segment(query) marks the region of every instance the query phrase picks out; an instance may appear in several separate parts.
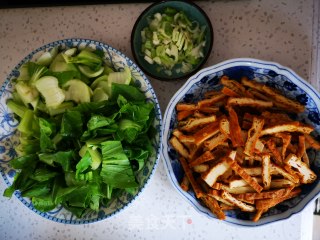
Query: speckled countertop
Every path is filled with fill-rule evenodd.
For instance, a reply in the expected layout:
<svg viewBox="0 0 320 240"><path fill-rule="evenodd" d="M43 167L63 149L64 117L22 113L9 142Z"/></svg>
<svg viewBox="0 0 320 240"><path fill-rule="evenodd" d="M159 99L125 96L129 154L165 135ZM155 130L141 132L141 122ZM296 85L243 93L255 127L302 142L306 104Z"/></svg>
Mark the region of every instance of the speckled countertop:
<svg viewBox="0 0 320 240"><path fill-rule="evenodd" d="M312 205L300 214L295 215L288 220L253 229L235 227L221 222L211 220L199 215L192 207L181 198L168 181L162 162L159 163L157 171L140 197L128 208L116 216L97 223L86 225L64 225L46 220L27 208L14 197L10 200L0 197L0 239L247 239L312 239ZM215 34L213 50L206 66L235 57L249 57L275 61L291 68L319 90L319 83L317 79L319 67L318 50L318 40L319 0L281 0L235 0L233 1L201 1L197 2L207 13L212 22ZM130 39L131 30L136 19L148 4L119 4L115 5L103 5L23 9L0 9L0 78L2 82L14 66L31 51L48 42L71 37L94 39L108 44L118 49L131 58ZM162 111L164 111L169 100L183 82L162 82L150 79L159 99ZM0 194L5 189L5 182L0 179Z"/></svg>

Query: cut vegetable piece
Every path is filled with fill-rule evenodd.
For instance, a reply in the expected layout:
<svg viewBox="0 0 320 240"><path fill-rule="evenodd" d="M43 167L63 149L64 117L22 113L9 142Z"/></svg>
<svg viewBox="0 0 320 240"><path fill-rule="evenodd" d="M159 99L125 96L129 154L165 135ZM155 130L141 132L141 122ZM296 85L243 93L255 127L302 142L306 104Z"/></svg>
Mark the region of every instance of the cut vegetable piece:
<svg viewBox="0 0 320 240"><path fill-rule="evenodd" d="M89 67L84 65L78 65L80 72L84 74L86 76L90 78L93 78L97 77L103 73L104 69L104 67L102 66L98 69L97 70L93 70Z"/></svg>
<svg viewBox="0 0 320 240"><path fill-rule="evenodd" d="M68 88L67 89L65 93L65 99L67 100L71 100L77 103L81 103L90 102L92 91L85 83L80 80L76 79L75 79L68 81L64 86L64 88Z"/></svg>
<svg viewBox="0 0 320 240"><path fill-rule="evenodd" d="M54 77L50 76L45 76L38 80L35 85L37 89L45 99L46 105L48 107L55 107L62 103L65 99L65 95L62 89L59 88L58 83L58 79Z"/></svg>

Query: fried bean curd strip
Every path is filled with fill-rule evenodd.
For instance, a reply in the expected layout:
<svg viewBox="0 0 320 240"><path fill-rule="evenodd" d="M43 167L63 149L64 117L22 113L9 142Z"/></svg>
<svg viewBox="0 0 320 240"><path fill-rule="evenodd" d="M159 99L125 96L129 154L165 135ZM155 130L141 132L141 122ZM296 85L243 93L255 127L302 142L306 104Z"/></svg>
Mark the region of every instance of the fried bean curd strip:
<svg viewBox="0 0 320 240"><path fill-rule="evenodd" d="M311 135L305 134L304 134L306 142L313 148L317 150L320 150L320 143L314 139Z"/></svg>
<svg viewBox="0 0 320 240"><path fill-rule="evenodd" d="M210 151L212 150L223 143L228 138L225 134L221 133L218 133L217 135L208 140L204 142L204 145L205 149L209 150Z"/></svg>
<svg viewBox="0 0 320 240"><path fill-rule="evenodd" d="M296 175L292 175L282 168L278 166L275 164L271 163L271 173L272 175L279 174L283 176L285 178L296 184L299 183L299 179Z"/></svg>
<svg viewBox="0 0 320 240"><path fill-rule="evenodd" d="M197 110L202 113L209 114L217 113L219 111L219 107L201 107Z"/></svg>
<svg viewBox="0 0 320 240"><path fill-rule="evenodd" d="M274 160L276 161L274 162L281 166L283 164L283 160L280 152L277 148L275 142L270 138L267 142L266 140L266 144L272 155Z"/></svg>
<svg viewBox="0 0 320 240"><path fill-rule="evenodd" d="M231 140L233 147L235 147L244 146L244 142L241 133L241 129L239 123L237 114L233 108L231 107L228 108L229 114L230 132Z"/></svg>
<svg viewBox="0 0 320 240"><path fill-rule="evenodd" d="M266 199L256 200L256 207L259 211L259 209L263 210L268 209L288 199L295 197L299 194L300 194L301 190L302 189L297 188L295 189L294 189L286 195L282 197L270 199Z"/></svg>
<svg viewBox="0 0 320 240"><path fill-rule="evenodd" d="M291 135L284 133L280 132L282 133L276 133L275 136L281 138L282 140L282 150L281 155L282 153L282 159L285 159L286 155L287 149L289 146L291 142Z"/></svg>
<svg viewBox="0 0 320 240"><path fill-rule="evenodd" d="M205 151L203 154L189 163L189 166L192 167L196 166L201 164L215 159L214 155L209 151Z"/></svg>
<svg viewBox="0 0 320 240"><path fill-rule="evenodd" d="M174 129L172 133L174 136L178 138L180 142L185 143L194 143L194 141L195 141L193 137L188 135L183 134L180 130L176 129Z"/></svg>
<svg viewBox="0 0 320 240"><path fill-rule="evenodd" d="M249 130L248 132L247 141L245 145L244 153L249 156L251 156L254 152L257 141L258 140L264 125L264 119L254 117L253 119L252 126Z"/></svg>
<svg viewBox="0 0 320 240"><path fill-rule="evenodd" d="M234 80L230 80L229 77L225 76L222 76L220 82L221 80L221 84L230 89L238 95L243 97L247 95L245 87L238 82Z"/></svg>
<svg viewBox="0 0 320 240"><path fill-rule="evenodd" d="M225 86L224 86L221 91L221 92L230 97L241 97L241 95L240 95L231 89Z"/></svg>
<svg viewBox="0 0 320 240"><path fill-rule="evenodd" d="M194 172L201 173L207 172L209 169L209 165L205 164L200 164L193 167Z"/></svg>
<svg viewBox="0 0 320 240"><path fill-rule="evenodd" d="M230 206L233 206L230 202L221 197L221 192L217 190L213 189L209 189L207 193L210 196L214 198L218 201Z"/></svg>
<svg viewBox="0 0 320 240"><path fill-rule="evenodd" d="M211 186L217 181L218 177L225 173L230 167L225 161L220 161L214 165L208 172L202 174L201 176L204 181L210 186Z"/></svg>
<svg viewBox="0 0 320 240"><path fill-rule="evenodd" d="M219 121L215 121L215 122L209 124L198 131L193 135L194 139L194 144L196 144L198 146L202 144L205 141L215 135L219 132Z"/></svg>
<svg viewBox="0 0 320 240"><path fill-rule="evenodd" d="M235 161L228 157L225 157L224 159L235 172L241 177L254 189L258 192L261 192L263 189L263 187L259 185L255 179L254 179L244 171L244 169L238 165Z"/></svg>
<svg viewBox="0 0 320 240"><path fill-rule="evenodd" d="M296 132L309 134L314 130L312 127L308 126L303 126L298 122L292 122L294 123L282 124L278 125L264 129L262 130L261 135L270 135L283 132Z"/></svg>
<svg viewBox="0 0 320 240"><path fill-rule="evenodd" d="M188 150L183 146L183 145L176 137L172 137L170 140L170 143L175 150L183 157L187 159L190 157L189 154Z"/></svg>
<svg viewBox="0 0 320 240"><path fill-rule="evenodd" d="M207 99L202 100L198 102L198 108L200 108L212 106L216 103L220 102L225 99L226 99L227 96L225 94L221 93L222 94L215 95Z"/></svg>
<svg viewBox="0 0 320 240"><path fill-rule="evenodd" d="M255 207L247 204L239 200L234 197L228 192L224 190L222 190L222 195L221 193L222 198L223 198L228 201L234 205L238 207L243 211L248 212L253 212L255 211Z"/></svg>
<svg viewBox="0 0 320 240"><path fill-rule="evenodd" d="M216 116L214 115L212 116L211 116L203 118L192 118L188 119L186 124L183 127L179 128L183 131L190 132L196 129L197 128L202 126L216 121Z"/></svg>
<svg viewBox="0 0 320 240"><path fill-rule="evenodd" d="M177 114L177 120L180 121L185 119L188 118L188 117L193 115L194 111L195 110L182 110L184 111L179 111Z"/></svg>
<svg viewBox="0 0 320 240"><path fill-rule="evenodd" d="M201 189L200 187L194 178L193 174L186 161L185 158L181 157L179 159L183 169L185 173L185 174L189 180L190 183L195 193L197 198L201 198L204 194Z"/></svg>
<svg viewBox="0 0 320 240"><path fill-rule="evenodd" d="M227 136L229 139L230 137L230 124L228 119L226 118L222 118L219 123L219 128L220 132Z"/></svg>
<svg viewBox="0 0 320 240"><path fill-rule="evenodd" d="M229 98L227 102L228 105L235 106L235 105L243 107L246 106L260 108L269 108L273 107L273 103L271 101L255 100L257 99L247 98L242 97L244 98Z"/></svg>
<svg viewBox="0 0 320 240"><path fill-rule="evenodd" d="M270 159L270 155L269 155L266 154L262 156L262 172L263 186L264 190L268 190L270 188L271 184L271 174Z"/></svg>
<svg viewBox="0 0 320 240"><path fill-rule="evenodd" d="M211 211L214 214L219 218L217 219L224 220L226 217L224 213L221 209L216 199L207 195L205 197L204 195L201 199L204 203Z"/></svg>
<svg viewBox="0 0 320 240"><path fill-rule="evenodd" d="M300 113L304 111L305 109L305 107L301 104L298 102L288 98L278 93L273 89L265 85L263 85L262 90L265 93L272 99L275 101L273 102L277 102L286 106L290 109L288 110L293 110L298 113Z"/></svg>
<svg viewBox="0 0 320 240"><path fill-rule="evenodd" d="M198 109L198 105L196 104L180 103L179 102L176 106L176 110L179 111L194 111Z"/></svg>
<svg viewBox="0 0 320 240"><path fill-rule="evenodd" d="M302 162L297 156L293 154L289 154L285 160L284 162L289 166L295 169L299 174L301 178L300 181L303 183L310 183L314 182L317 177L315 173L308 167L306 163Z"/></svg>
<svg viewBox="0 0 320 240"><path fill-rule="evenodd" d="M180 186L183 190L187 192L189 189L190 182L187 176L185 174L180 184Z"/></svg>
<svg viewBox="0 0 320 240"><path fill-rule="evenodd" d="M267 199L271 199L283 197L288 195L292 190L292 188L288 187L290 188L285 188L274 190L264 191L260 193L245 193L237 195L235 196L237 197L248 200Z"/></svg>

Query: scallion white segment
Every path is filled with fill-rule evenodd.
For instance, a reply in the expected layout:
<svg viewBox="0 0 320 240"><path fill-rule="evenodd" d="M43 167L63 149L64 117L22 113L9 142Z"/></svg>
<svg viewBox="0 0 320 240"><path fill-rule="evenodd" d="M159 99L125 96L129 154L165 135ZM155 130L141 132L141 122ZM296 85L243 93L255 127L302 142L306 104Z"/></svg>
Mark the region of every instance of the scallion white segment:
<svg viewBox="0 0 320 240"><path fill-rule="evenodd" d="M149 25L141 31L142 46L141 50L144 56L145 61L152 65L155 64L159 66L156 70L162 71L169 76L173 74L173 70L177 73L188 73L199 63L204 56L204 48L207 44L205 39L206 27L201 25L196 21L189 19L183 11L179 11L173 8L167 8L165 9L163 13L156 13L149 18Z"/></svg>

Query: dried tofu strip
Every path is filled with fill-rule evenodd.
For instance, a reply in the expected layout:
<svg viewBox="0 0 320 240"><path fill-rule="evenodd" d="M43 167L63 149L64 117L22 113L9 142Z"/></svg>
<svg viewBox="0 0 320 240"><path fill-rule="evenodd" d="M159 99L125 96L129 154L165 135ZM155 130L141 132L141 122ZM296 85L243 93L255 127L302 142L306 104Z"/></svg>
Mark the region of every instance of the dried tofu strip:
<svg viewBox="0 0 320 240"><path fill-rule="evenodd" d="M304 111L305 109L305 107L301 104L280 94L278 93L273 89L265 85L263 85L262 90L265 93L272 99L275 101L273 102L277 102L284 105L288 107L289 110L293 110L298 113L300 113Z"/></svg>
<svg viewBox="0 0 320 240"><path fill-rule="evenodd" d="M189 189L190 182L187 176L185 174L180 184L180 186L183 190L187 192Z"/></svg>
<svg viewBox="0 0 320 240"><path fill-rule="evenodd" d="M193 116L196 118L206 118L206 115L202 113L201 113L197 110L195 111Z"/></svg>
<svg viewBox="0 0 320 240"><path fill-rule="evenodd" d="M253 218L252 221L255 222L259 221L259 220L264 212L266 212L266 209L258 209L256 212L256 213Z"/></svg>
<svg viewBox="0 0 320 240"><path fill-rule="evenodd" d="M288 148L291 142L291 135L284 133L280 132L282 133L276 133L275 136L281 138L282 140L282 152L281 150L282 155L282 159L285 159L286 155L287 148Z"/></svg>
<svg viewBox="0 0 320 240"><path fill-rule="evenodd" d="M209 124L198 131L193 135L194 139L195 139L194 142L197 146L201 145L204 141L210 138L215 135L219 132L219 121L215 121L215 122Z"/></svg>
<svg viewBox="0 0 320 240"><path fill-rule="evenodd" d="M179 139L180 142L185 143L190 143L190 144L194 142L195 141L193 137L193 136L186 135L181 132L180 130L176 129L174 130L173 130L172 134Z"/></svg>
<svg viewBox="0 0 320 240"><path fill-rule="evenodd" d="M261 136L266 135L270 135L282 132L297 132L304 133L308 134L313 131L313 128L309 126L302 126L298 123L300 122L292 122L294 123L282 124L278 125L262 130L261 135Z"/></svg>
<svg viewBox="0 0 320 240"><path fill-rule="evenodd" d="M221 197L221 193L217 190L213 189L209 189L207 193L210 196L214 198L218 201L230 206L232 206L232 204L223 198Z"/></svg>
<svg viewBox="0 0 320 240"><path fill-rule="evenodd" d="M205 99L198 102L198 106L199 108L208 107L214 105L214 104L223 100L226 99L227 96L225 94L221 93L222 94L215 95L208 99Z"/></svg>
<svg viewBox="0 0 320 240"><path fill-rule="evenodd" d="M233 108L229 107L228 109L229 113L230 131L231 140L233 147L235 147L244 146L244 142L242 137L241 130L239 123L237 114L234 110Z"/></svg>
<svg viewBox="0 0 320 240"><path fill-rule="evenodd" d="M194 111L198 109L198 105L196 104L179 103L178 103L176 106L176 110L179 111Z"/></svg>
<svg viewBox="0 0 320 240"><path fill-rule="evenodd" d="M303 162L297 156L293 154L289 154L287 158L284 161L287 165L293 168L298 172L301 177L301 182L306 184L314 182L317 177L315 173Z"/></svg>
<svg viewBox="0 0 320 240"><path fill-rule="evenodd" d="M309 158L306 152L305 136L303 135L301 136L299 136L299 147L297 153L297 157L302 159L305 164L310 168L310 163Z"/></svg>
<svg viewBox="0 0 320 240"><path fill-rule="evenodd" d="M270 98L267 96L258 91L251 89L249 89L248 92L249 92L256 98L260 100L269 101L270 101Z"/></svg>
<svg viewBox="0 0 320 240"><path fill-rule="evenodd" d="M202 155L190 162L189 165L191 167L197 166L198 165L212 160L215 159L214 155L209 151L205 151Z"/></svg>
<svg viewBox="0 0 320 240"><path fill-rule="evenodd" d="M184 111L179 111L177 114L177 120L179 121L183 120L192 115L193 115L194 111L195 110L182 110Z"/></svg>
<svg viewBox="0 0 320 240"><path fill-rule="evenodd" d="M254 153L255 148L257 141L258 140L264 125L264 119L254 117L253 119L252 126L249 130L248 132L247 141L245 145L244 153L250 156Z"/></svg>
<svg viewBox="0 0 320 240"><path fill-rule="evenodd" d="M234 197L229 193L227 191L223 190L221 196L226 200L238 207L243 211L248 212L253 212L255 211L255 207L247 204L239 200Z"/></svg>
<svg viewBox="0 0 320 240"><path fill-rule="evenodd" d="M254 205L255 201L254 199L250 200L240 197L239 198L240 194L234 194L233 196L240 201L250 204Z"/></svg>
<svg viewBox="0 0 320 240"><path fill-rule="evenodd" d="M249 87L256 90L260 92L262 91L262 88L264 85L258 82L251 80L250 80L246 77L242 77L241 82L244 86Z"/></svg>
<svg viewBox="0 0 320 240"><path fill-rule="evenodd" d="M240 95L236 92L229 88L225 86L224 86L221 91L221 92L230 97L241 97L241 95Z"/></svg>
<svg viewBox="0 0 320 240"><path fill-rule="evenodd" d="M271 174L270 159L270 155L263 155L262 158L262 172L263 186L264 190L268 190L270 188L271 182Z"/></svg>
<svg viewBox="0 0 320 240"><path fill-rule="evenodd" d="M256 200L256 207L259 211L259 209L264 209L262 210L268 209L288 199L295 197L299 194L300 194L301 190L299 189L294 189L286 195L282 197L270 199L266 199Z"/></svg>
<svg viewBox="0 0 320 240"><path fill-rule="evenodd" d="M265 191L264 191L260 193L245 193L237 195L236 196L237 198L241 198L247 200L267 199L272 198L276 198L283 197L287 195L291 192L292 188L283 188L281 189Z"/></svg>
<svg viewBox="0 0 320 240"><path fill-rule="evenodd" d="M229 139L230 135L230 124L228 119L226 118L222 118L219 123L219 126L220 132L227 136Z"/></svg>
<svg viewBox="0 0 320 240"><path fill-rule="evenodd" d="M305 139L308 144L313 148L317 150L320 150L320 143L313 138L312 136L305 134L304 137L305 135Z"/></svg>
<svg viewBox="0 0 320 240"><path fill-rule="evenodd" d="M220 206L221 210L224 211L228 211L233 210L239 208L233 205L228 205L224 203L221 203Z"/></svg>
<svg viewBox="0 0 320 240"><path fill-rule="evenodd" d="M280 174L281 175L285 178L296 184L299 183L299 178L294 175L292 175L280 167L272 163L271 164L271 173L272 175L276 174Z"/></svg>
<svg viewBox="0 0 320 240"><path fill-rule="evenodd" d="M210 114L215 113L219 111L219 107L200 107L198 110L198 111L203 113Z"/></svg>
<svg viewBox="0 0 320 240"><path fill-rule="evenodd" d="M189 159L190 156L188 151L183 145L176 137L172 137L170 140L170 143L175 150L183 157L187 159Z"/></svg>
<svg viewBox="0 0 320 240"><path fill-rule="evenodd" d="M205 164L200 164L193 167L194 172L201 173L207 172L209 169L209 165Z"/></svg>
<svg viewBox="0 0 320 240"><path fill-rule="evenodd" d="M208 196L203 196L201 199L204 203L211 211L213 213L219 218L217 219L224 220L226 217L224 213L221 209L216 199L213 198L207 195Z"/></svg>
<svg viewBox="0 0 320 240"><path fill-rule="evenodd" d="M286 110L289 111L293 111L299 113L304 111L304 106L299 103L288 98L278 93L273 89L263 84L257 82L251 81L246 78L242 78L241 83L244 85L260 92L267 95L275 104L276 105L286 106Z"/></svg>
<svg viewBox="0 0 320 240"><path fill-rule="evenodd" d="M273 189L285 188L290 187L294 187L296 184L293 182L289 180L285 179L274 179L271 181L271 185L270 188Z"/></svg>
<svg viewBox="0 0 320 240"><path fill-rule="evenodd" d="M212 150L223 143L223 142L227 140L229 138L224 134L222 133L218 133L217 135L210 139L204 142L204 145L205 149L206 149L210 151Z"/></svg>
<svg viewBox="0 0 320 240"><path fill-rule="evenodd" d="M230 167L229 166L226 162L222 161L221 161L217 163L207 172L202 174L201 176L204 181L210 186L211 186L217 181L218 177L225 173Z"/></svg>
<svg viewBox="0 0 320 240"><path fill-rule="evenodd" d="M205 98L209 98L213 96L221 94L220 93L220 91L212 90L205 92L204 96Z"/></svg>
<svg viewBox="0 0 320 240"><path fill-rule="evenodd" d="M241 187L249 186L247 182L243 179L233 179L235 180L231 180L229 183L229 188L231 189ZM262 178L252 178L258 182L256 183L262 183Z"/></svg>
<svg viewBox="0 0 320 240"><path fill-rule="evenodd" d="M211 116L203 118L192 118L188 119L187 123L182 127L180 129L187 132L190 132L201 126L211 123L215 121L216 121L216 116L214 115L212 116Z"/></svg>
<svg viewBox="0 0 320 240"><path fill-rule="evenodd" d="M274 143L273 139L268 139L270 140L266 141L266 144L271 153L273 157L273 158L277 164L281 166L283 164L283 160L281 154L277 148L275 142Z"/></svg>
<svg viewBox="0 0 320 240"><path fill-rule="evenodd" d="M227 76L222 76L220 82L221 80L221 84L230 89L238 95L241 96L247 96L245 87L238 82L234 80L230 80Z"/></svg>
<svg viewBox="0 0 320 240"><path fill-rule="evenodd" d="M253 188L258 192L261 192L263 189L263 187L259 185L255 179L254 179L244 171L244 169L238 165L235 161L228 157L225 157L224 159L235 172L241 177Z"/></svg>
<svg viewBox="0 0 320 240"><path fill-rule="evenodd" d="M193 176L193 174L186 161L185 158L181 157L179 159L186 176L187 176L192 187L195 193L197 198L201 198L202 197L204 193L202 191L200 187L196 181Z"/></svg>
<svg viewBox="0 0 320 240"><path fill-rule="evenodd" d="M261 176L262 174L262 167L252 167L248 168L243 168L243 169L248 175L253 176Z"/></svg>
<svg viewBox="0 0 320 240"><path fill-rule="evenodd" d="M266 101L249 98L232 98L230 97L227 102L228 105L235 106L233 105L242 106L246 106L260 108L269 108L273 107L273 103L270 101Z"/></svg>

